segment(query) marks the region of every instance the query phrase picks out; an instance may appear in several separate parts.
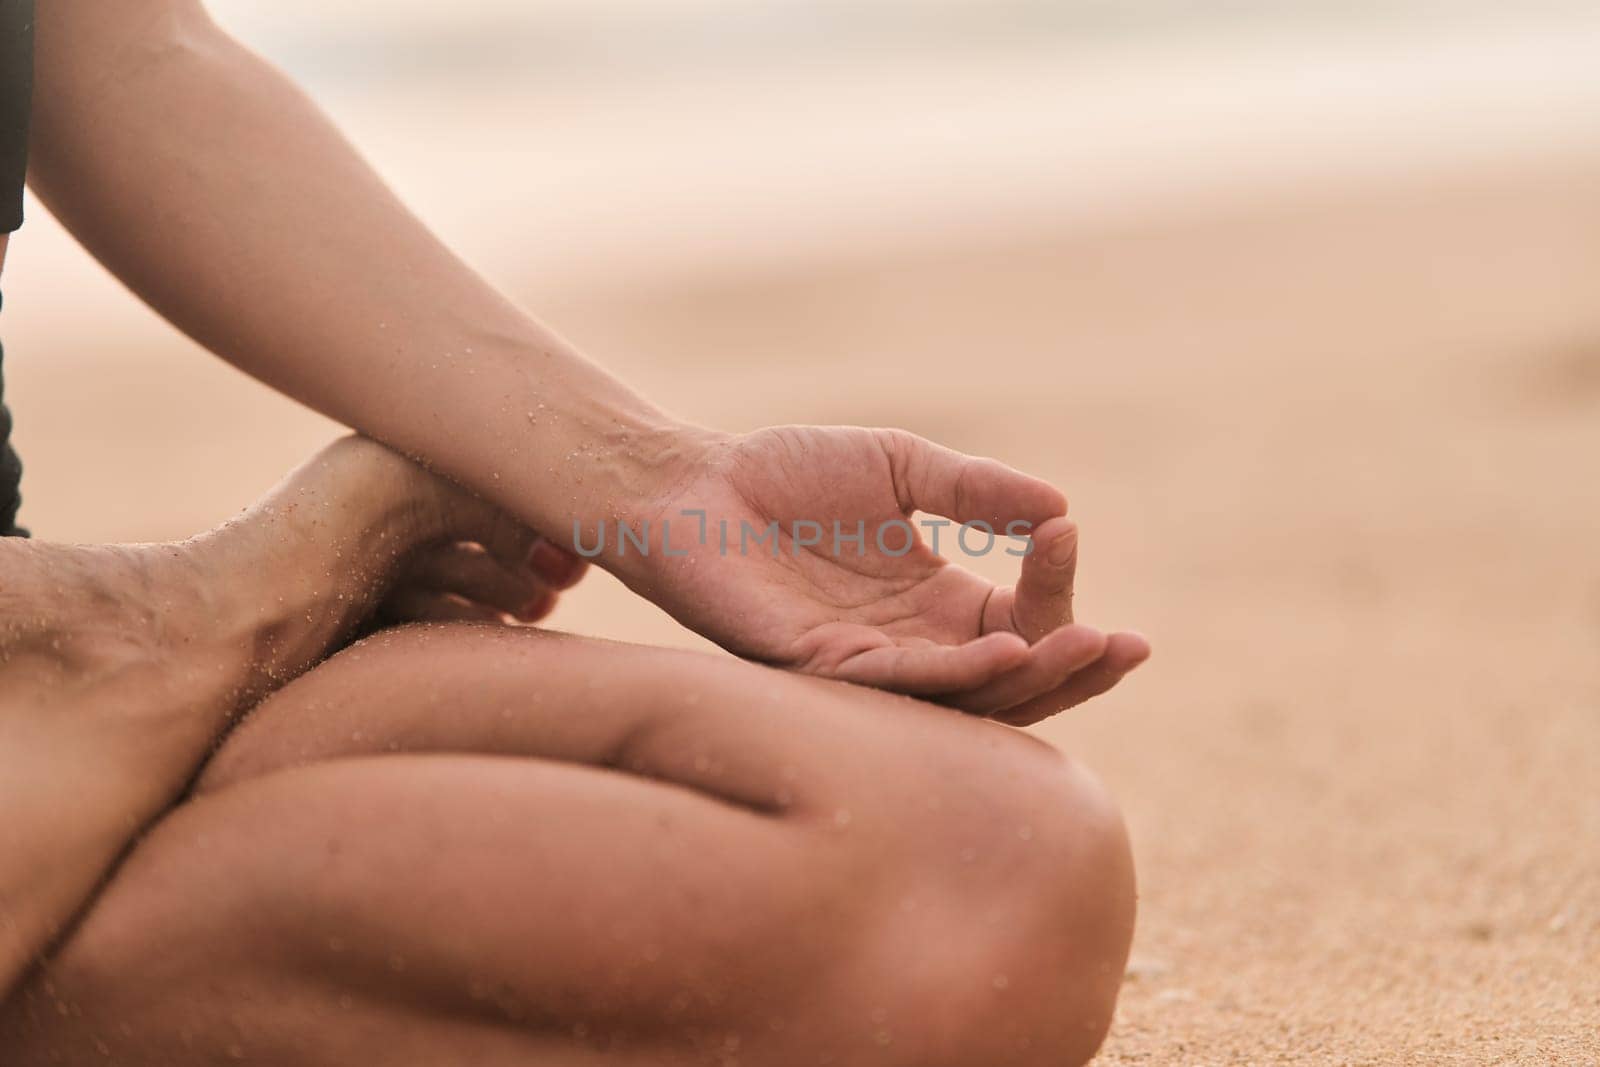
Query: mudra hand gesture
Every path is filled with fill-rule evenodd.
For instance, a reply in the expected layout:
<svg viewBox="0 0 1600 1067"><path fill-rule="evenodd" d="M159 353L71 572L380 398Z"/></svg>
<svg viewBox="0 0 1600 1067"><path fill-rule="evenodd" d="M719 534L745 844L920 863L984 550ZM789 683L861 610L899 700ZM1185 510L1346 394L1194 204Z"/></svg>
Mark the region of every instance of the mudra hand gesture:
<svg viewBox="0 0 1600 1067"><path fill-rule="evenodd" d="M663 469L659 486L622 517L609 545L576 545L683 623L738 654L809 673L921 696L1016 725L1036 722L1107 690L1148 656L1149 644L1136 633L1102 633L1074 622L1072 600L1078 536L1058 489L993 460L968 457L900 430L791 426L738 435L700 434ZM1001 588L935 553L909 520L916 511L1032 535L1015 587ZM654 540L647 551L619 544L622 523Z"/></svg>

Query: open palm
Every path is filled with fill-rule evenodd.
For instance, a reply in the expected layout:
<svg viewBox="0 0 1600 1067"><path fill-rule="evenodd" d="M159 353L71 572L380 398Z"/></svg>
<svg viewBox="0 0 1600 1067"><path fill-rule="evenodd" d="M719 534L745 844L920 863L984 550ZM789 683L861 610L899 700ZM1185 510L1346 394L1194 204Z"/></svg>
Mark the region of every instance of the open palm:
<svg viewBox="0 0 1600 1067"><path fill-rule="evenodd" d="M655 540L649 556L620 554L604 563L686 625L739 654L815 674L920 695L1016 724L1036 721L1108 689L1148 655L1148 645L1135 634L1106 635L1072 622L1072 589L1078 538L1059 490L992 460L970 458L897 430L795 426L712 440L646 512ZM1003 535L1011 522L1034 539L1015 588L1001 588L938 555L911 524L916 511L979 524ZM1001 536L988 550L1022 552L1022 543ZM981 552L989 539L975 528L965 542ZM940 543L955 544L958 531L947 526Z"/></svg>

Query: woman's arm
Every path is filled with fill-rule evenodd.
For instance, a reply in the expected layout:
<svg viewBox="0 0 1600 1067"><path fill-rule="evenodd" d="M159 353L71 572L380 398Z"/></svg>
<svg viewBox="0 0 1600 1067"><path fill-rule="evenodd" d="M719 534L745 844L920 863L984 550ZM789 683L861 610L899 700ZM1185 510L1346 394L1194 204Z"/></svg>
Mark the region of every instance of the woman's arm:
<svg viewBox="0 0 1600 1067"><path fill-rule="evenodd" d="M177 326L248 374L469 484L546 532L570 529L570 517L604 515L670 444L669 420L502 296L429 233L294 84L216 27L199 4L185 0L40 0L38 14L34 129L30 180L36 192L83 244L128 286Z"/></svg>
<svg viewBox="0 0 1600 1067"><path fill-rule="evenodd" d="M929 552L837 551L793 537L781 553L727 554L701 543L684 556L607 553L596 560L675 617L734 652L812 672L942 699L974 711L1029 722L1108 688L1148 654L1143 639L1070 626L1076 537L1059 490L1000 464L948 452L910 434L810 427L732 437L686 426L652 407L500 295L425 230L296 87L217 28L195 0L39 0L32 183L54 212L109 269L171 321L240 369L449 476L555 540L568 542L574 525L657 522L696 513L711 527L884 524L925 510L1002 529L1019 520L1039 530L1016 589L998 589Z"/></svg>

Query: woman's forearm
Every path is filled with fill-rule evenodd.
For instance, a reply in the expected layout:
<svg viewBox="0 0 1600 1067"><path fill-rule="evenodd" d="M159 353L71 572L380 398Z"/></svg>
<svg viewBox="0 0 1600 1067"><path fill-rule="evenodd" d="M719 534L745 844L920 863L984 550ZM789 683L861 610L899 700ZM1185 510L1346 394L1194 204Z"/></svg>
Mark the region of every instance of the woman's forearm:
<svg viewBox="0 0 1600 1067"><path fill-rule="evenodd" d="M435 239L396 198L311 102L280 73L228 37L193 3L106 4L97 0L55 0L40 4L31 182L41 198L99 260L169 320L240 369L329 415L428 463L547 532L569 531L572 518L610 517L670 456L677 436L671 421L506 299Z"/></svg>

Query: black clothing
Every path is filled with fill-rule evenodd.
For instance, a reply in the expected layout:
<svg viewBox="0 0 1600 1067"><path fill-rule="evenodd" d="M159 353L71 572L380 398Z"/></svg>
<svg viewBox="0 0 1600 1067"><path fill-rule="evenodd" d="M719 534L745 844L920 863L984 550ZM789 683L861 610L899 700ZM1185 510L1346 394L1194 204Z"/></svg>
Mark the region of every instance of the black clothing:
<svg viewBox="0 0 1600 1067"><path fill-rule="evenodd" d="M8 233L16 230L22 223L22 193L25 175L32 90L34 11L34 0L0 0L0 232Z"/></svg>
<svg viewBox="0 0 1600 1067"><path fill-rule="evenodd" d="M0 0L0 234L15 231L22 223L22 195L25 176L31 106L34 20L34 0ZM4 404L4 374L0 372L0 535L26 535L14 525L20 502L21 465L9 443L12 420Z"/></svg>
<svg viewBox="0 0 1600 1067"><path fill-rule="evenodd" d="M0 376L0 535L27 536L26 531L16 527L15 521L21 498L19 488L21 465L16 453L8 443L12 424L10 413L4 404L4 389L3 376ZM0 363L3 363L3 349L0 349Z"/></svg>

